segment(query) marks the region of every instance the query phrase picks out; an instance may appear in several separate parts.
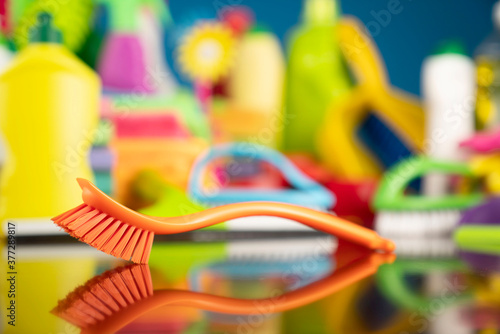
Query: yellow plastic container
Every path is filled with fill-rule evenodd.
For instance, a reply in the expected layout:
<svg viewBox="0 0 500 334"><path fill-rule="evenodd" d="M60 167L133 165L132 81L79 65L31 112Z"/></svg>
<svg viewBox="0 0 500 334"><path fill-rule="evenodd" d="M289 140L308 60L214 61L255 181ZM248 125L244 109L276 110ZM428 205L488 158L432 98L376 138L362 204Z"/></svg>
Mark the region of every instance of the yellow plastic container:
<svg viewBox="0 0 500 334"><path fill-rule="evenodd" d="M251 132L248 137L256 136L260 144L276 148L277 138L281 130L283 90L285 75L285 60L278 40L275 35L261 28L254 28L241 39L236 60L228 81L230 113L236 110L250 113L251 119L259 119L260 127ZM240 118L239 123L247 123L242 121L247 118ZM249 138L233 138L241 140L249 140Z"/></svg>
<svg viewBox="0 0 500 334"><path fill-rule="evenodd" d="M98 120L98 108L100 92L100 82L97 75L61 44L62 38L61 33L52 27L50 14L42 13L36 26L30 33L31 44L16 57L9 68L0 77L0 127L6 143L7 158L0 179L0 218L2 222L6 219L51 217L81 203L81 192L74 178L80 177L87 178L92 176L87 156L93 140Z"/></svg>

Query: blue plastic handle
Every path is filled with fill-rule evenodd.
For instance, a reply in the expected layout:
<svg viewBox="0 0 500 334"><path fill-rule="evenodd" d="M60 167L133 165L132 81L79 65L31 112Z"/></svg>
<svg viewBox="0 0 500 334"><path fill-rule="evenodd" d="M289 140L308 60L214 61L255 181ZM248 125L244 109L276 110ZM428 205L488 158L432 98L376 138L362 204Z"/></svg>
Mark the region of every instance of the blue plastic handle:
<svg viewBox="0 0 500 334"><path fill-rule="evenodd" d="M282 202L321 209L326 211L334 206L336 199L334 194L301 172L281 153L261 145L245 143L235 143L216 146L210 149L195 162L190 175L188 190L192 198L198 202L212 206L251 201L265 201ZM216 159L221 157L243 158L266 162L277 168L294 189L274 190L265 189L237 188L226 189L222 188L213 193L208 193L203 191L202 177L207 165Z"/></svg>

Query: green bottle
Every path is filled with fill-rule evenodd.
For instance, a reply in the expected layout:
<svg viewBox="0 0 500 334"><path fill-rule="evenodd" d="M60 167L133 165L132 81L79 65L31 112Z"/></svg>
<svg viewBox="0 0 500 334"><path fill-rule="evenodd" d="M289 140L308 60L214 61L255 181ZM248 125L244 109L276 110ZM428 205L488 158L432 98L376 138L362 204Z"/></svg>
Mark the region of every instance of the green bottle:
<svg viewBox="0 0 500 334"><path fill-rule="evenodd" d="M286 87L284 127L283 140L283 149L288 152L306 152L316 155L315 140L318 129L329 106L348 92L351 86L350 76L346 67L337 36L338 8L334 0L306 0L303 15L303 23L293 31L289 44L288 55L289 56Z"/></svg>

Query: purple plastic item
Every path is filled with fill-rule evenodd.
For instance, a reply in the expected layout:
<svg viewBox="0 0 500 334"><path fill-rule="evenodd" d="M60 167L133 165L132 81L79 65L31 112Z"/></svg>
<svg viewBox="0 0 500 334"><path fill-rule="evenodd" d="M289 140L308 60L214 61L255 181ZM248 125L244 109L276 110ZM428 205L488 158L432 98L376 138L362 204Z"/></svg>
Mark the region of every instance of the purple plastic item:
<svg viewBox="0 0 500 334"><path fill-rule="evenodd" d="M90 154L90 158L92 169L95 171L109 171L112 169L114 162L114 156L112 152L109 148L105 147L92 147Z"/></svg>
<svg viewBox="0 0 500 334"><path fill-rule="evenodd" d="M153 93L154 89L152 83L152 79L147 72L145 58L141 43L138 37L132 34L115 33L109 35L105 43L98 65L98 72L102 80L104 90L125 93Z"/></svg>
<svg viewBox="0 0 500 334"><path fill-rule="evenodd" d="M459 222L458 226L479 224L483 225L498 224L500 228L500 197L494 197L487 200L487 201L480 205L469 209L464 212ZM470 252L466 251L460 251L459 256L478 272L490 272L494 271L496 272L500 271L500 256Z"/></svg>
<svg viewBox="0 0 500 334"><path fill-rule="evenodd" d="M464 261L477 272L481 273L500 272L500 256L488 254L477 253L465 251L460 251L459 254L460 258Z"/></svg>
<svg viewBox="0 0 500 334"><path fill-rule="evenodd" d="M460 220L458 225L473 224L500 224L500 197L492 197L480 205L466 210L463 214Z"/></svg>

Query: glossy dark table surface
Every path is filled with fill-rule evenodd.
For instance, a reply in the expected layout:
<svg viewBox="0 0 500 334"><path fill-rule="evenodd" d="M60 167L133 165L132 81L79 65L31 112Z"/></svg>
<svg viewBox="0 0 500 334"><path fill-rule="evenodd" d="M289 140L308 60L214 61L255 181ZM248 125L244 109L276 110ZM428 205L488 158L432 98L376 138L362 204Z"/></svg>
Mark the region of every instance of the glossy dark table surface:
<svg viewBox="0 0 500 334"><path fill-rule="evenodd" d="M447 334L474 333L500 333L500 256L461 253L449 258L404 258L389 254L372 253L358 246L314 235L304 237L285 235L279 238L230 239L206 241L156 240L148 265L134 265L114 258L81 243L61 238L57 240L17 241L14 267L9 267L7 245L3 244L2 267L2 333L35 333L255 333L424 333Z"/></svg>

